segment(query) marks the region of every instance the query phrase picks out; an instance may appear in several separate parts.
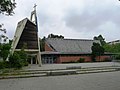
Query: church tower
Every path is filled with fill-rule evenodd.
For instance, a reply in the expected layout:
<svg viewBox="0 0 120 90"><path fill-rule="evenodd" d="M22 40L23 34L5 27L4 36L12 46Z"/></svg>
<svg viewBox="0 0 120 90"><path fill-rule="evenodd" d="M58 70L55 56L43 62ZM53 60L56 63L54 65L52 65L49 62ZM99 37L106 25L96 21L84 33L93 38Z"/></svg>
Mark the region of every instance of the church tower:
<svg viewBox="0 0 120 90"><path fill-rule="evenodd" d="M18 23L16 31L14 37L11 48L11 52L12 54L16 51L20 51L23 46L25 45L26 47L24 50L27 52L28 56L32 57L31 58L31 64L33 63L33 59L34 57L34 62L38 63L40 67L42 63L41 60L40 45L40 43L38 33L38 28L37 19L36 10L36 6L35 4L34 9L31 13L31 15L30 19L26 18L22 20L19 22Z"/></svg>

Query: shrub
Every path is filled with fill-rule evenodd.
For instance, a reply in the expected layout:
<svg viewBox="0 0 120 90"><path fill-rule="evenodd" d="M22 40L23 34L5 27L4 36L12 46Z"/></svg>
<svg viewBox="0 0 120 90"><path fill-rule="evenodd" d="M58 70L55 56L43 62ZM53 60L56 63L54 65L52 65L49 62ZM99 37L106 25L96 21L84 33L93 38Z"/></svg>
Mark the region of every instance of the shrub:
<svg viewBox="0 0 120 90"><path fill-rule="evenodd" d="M120 60L120 55L116 55L115 59L118 60Z"/></svg>
<svg viewBox="0 0 120 90"><path fill-rule="evenodd" d="M4 61L5 61L9 53L10 45L8 44L3 44L1 45L0 46L0 57L2 57Z"/></svg>
<svg viewBox="0 0 120 90"><path fill-rule="evenodd" d="M4 63L2 62L0 62L0 69L3 69L4 67Z"/></svg>
<svg viewBox="0 0 120 90"><path fill-rule="evenodd" d="M81 58L76 62L81 63L85 62L85 58Z"/></svg>
<svg viewBox="0 0 120 90"><path fill-rule="evenodd" d="M20 57L22 66L28 66L27 57L28 59L27 54L24 50L24 46L21 50L21 51L18 52L18 53Z"/></svg>
<svg viewBox="0 0 120 90"><path fill-rule="evenodd" d="M10 66L11 68L15 68L19 69L22 68L21 58L20 57L18 53L17 55L16 51L13 55L10 55L9 60Z"/></svg>
<svg viewBox="0 0 120 90"><path fill-rule="evenodd" d="M10 65L8 61L4 61L3 64L4 64L4 68L10 68Z"/></svg>
<svg viewBox="0 0 120 90"><path fill-rule="evenodd" d="M27 60L22 59L20 60L23 67L24 66L28 66L29 62L28 64Z"/></svg>
<svg viewBox="0 0 120 90"><path fill-rule="evenodd" d="M27 58L27 54L23 51L25 50L21 50L20 52L14 52L13 56L12 54L11 56L10 54L9 61L4 61L0 62L0 69L9 68L14 68L19 69L23 67L24 66L28 66Z"/></svg>
<svg viewBox="0 0 120 90"><path fill-rule="evenodd" d="M3 61L1 62L0 63L0 69L9 68L9 66L10 66L8 61Z"/></svg>

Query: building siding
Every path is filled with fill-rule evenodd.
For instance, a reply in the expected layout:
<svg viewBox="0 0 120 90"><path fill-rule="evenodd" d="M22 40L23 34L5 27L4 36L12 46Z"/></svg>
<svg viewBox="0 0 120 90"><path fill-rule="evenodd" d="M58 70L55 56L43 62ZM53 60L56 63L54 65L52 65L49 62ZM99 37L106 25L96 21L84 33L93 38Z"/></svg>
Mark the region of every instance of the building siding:
<svg viewBox="0 0 120 90"><path fill-rule="evenodd" d="M96 61L105 61L111 59L111 56L110 56L104 55L106 56L99 56L101 57L97 56L96 58Z"/></svg>
<svg viewBox="0 0 120 90"><path fill-rule="evenodd" d="M71 61L76 62L81 58L84 58L85 60L85 62L91 62L91 56L60 56L59 58L60 62L59 60L60 63L67 62L73 62Z"/></svg>
<svg viewBox="0 0 120 90"><path fill-rule="evenodd" d="M45 51L47 52L47 51L49 51L49 55L53 55L56 56L56 62L53 63L67 63L67 62L76 62L81 59L80 58L84 58L85 62L92 62L91 54L77 54L77 55L76 54L60 54L60 53L59 54L52 54L52 53L50 53L50 52L57 52L53 49L54 47L52 48L48 45L48 43L45 43ZM104 61L110 59L111 58L110 55L103 55L103 56L100 56L100 57L98 56L98 57L96 57L96 61ZM47 55L47 54L46 54ZM46 57L47 57L47 56Z"/></svg>

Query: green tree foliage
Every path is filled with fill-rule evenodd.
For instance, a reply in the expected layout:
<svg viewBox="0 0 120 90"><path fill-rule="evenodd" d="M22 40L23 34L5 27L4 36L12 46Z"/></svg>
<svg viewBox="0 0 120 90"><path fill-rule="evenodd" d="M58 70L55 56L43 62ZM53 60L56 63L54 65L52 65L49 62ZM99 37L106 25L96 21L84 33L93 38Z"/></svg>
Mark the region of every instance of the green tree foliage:
<svg viewBox="0 0 120 90"><path fill-rule="evenodd" d="M16 69L22 68L22 66L21 59L19 54L15 52L13 55L10 55L9 60L10 68L18 68Z"/></svg>
<svg viewBox="0 0 120 90"><path fill-rule="evenodd" d="M120 43L116 43L118 44L110 44L112 45L108 44L105 44L104 47L106 52L116 53L120 53Z"/></svg>
<svg viewBox="0 0 120 90"><path fill-rule="evenodd" d="M0 43L1 45L2 41L3 38L4 42L6 42L8 38L7 36L1 33L0 34ZM2 32L6 33L6 29L2 27L5 25L4 24L0 24L0 32Z"/></svg>
<svg viewBox="0 0 120 90"><path fill-rule="evenodd" d="M4 61L5 61L9 53L10 47L11 47L10 44L1 44L0 47L0 57L2 57Z"/></svg>
<svg viewBox="0 0 120 90"><path fill-rule="evenodd" d="M64 36L60 35L49 34L48 37L49 38L64 38Z"/></svg>
<svg viewBox="0 0 120 90"><path fill-rule="evenodd" d="M27 52L26 54L25 49L27 49L27 44L25 42L23 46L21 49L22 50L18 52L18 53L20 57L20 61L22 65L23 66L27 66L28 64L27 60L28 56L27 58Z"/></svg>
<svg viewBox="0 0 120 90"><path fill-rule="evenodd" d="M81 58L76 62L81 63L85 62L85 58Z"/></svg>
<svg viewBox="0 0 120 90"><path fill-rule="evenodd" d="M9 44L11 45L13 41L14 40L10 40L9 38Z"/></svg>
<svg viewBox="0 0 120 90"><path fill-rule="evenodd" d="M5 68L19 68L17 69L24 67L22 66L27 66L28 65L27 58L27 54L24 50L25 47L26 49L26 47L24 44L23 46L21 50L22 51L16 52L14 52L14 54L9 56L9 61L5 61L8 56L10 47L10 44L3 44L1 45L0 46L0 56L5 60L2 62L0 62L1 67L0 68L0 69Z"/></svg>
<svg viewBox="0 0 120 90"><path fill-rule="evenodd" d="M115 43L117 44L106 44L104 45L105 51L106 52L112 53L116 54L116 58L114 59L119 59L120 61L120 43Z"/></svg>
<svg viewBox="0 0 120 90"><path fill-rule="evenodd" d="M20 62L22 65L23 66L28 66L27 57L28 59L27 54L24 50L22 50L19 52L18 53L20 57Z"/></svg>
<svg viewBox="0 0 120 90"><path fill-rule="evenodd" d="M91 47L92 53L92 60L95 61L95 57L98 56L100 57L103 53L104 55L104 48L98 43L93 43L93 46ZM99 57L99 59L100 59L100 58Z"/></svg>
<svg viewBox="0 0 120 90"><path fill-rule="evenodd" d="M44 39L40 39L40 49L41 51L45 51L45 37L42 38Z"/></svg>
<svg viewBox="0 0 120 90"><path fill-rule="evenodd" d="M0 31L4 31L2 32L6 33L6 29L2 27L4 26L4 24L0 24Z"/></svg>
<svg viewBox="0 0 120 90"><path fill-rule="evenodd" d="M13 15L14 13L13 9L14 10L16 6L15 0L0 0L0 14Z"/></svg>
<svg viewBox="0 0 120 90"><path fill-rule="evenodd" d="M10 16L14 14L14 13L13 9L14 10L16 6L15 0L0 0L0 14L10 15ZM2 31L6 32L6 29L2 28L3 26L3 24L0 24L0 31Z"/></svg>
<svg viewBox="0 0 120 90"><path fill-rule="evenodd" d="M104 46L106 44L105 39L105 37L104 39L102 35L98 35L100 36L96 36L92 39L96 40L100 40L101 45Z"/></svg>
<svg viewBox="0 0 120 90"><path fill-rule="evenodd" d="M27 58L27 53L23 50L27 48L27 44L25 42L23 46L21 49L22 50L18 52L14 52L14 54L12 55L10 55L9 60L9 62L11 66L11 68L22 68L23 66L27 66L28 65Z"/></svg>

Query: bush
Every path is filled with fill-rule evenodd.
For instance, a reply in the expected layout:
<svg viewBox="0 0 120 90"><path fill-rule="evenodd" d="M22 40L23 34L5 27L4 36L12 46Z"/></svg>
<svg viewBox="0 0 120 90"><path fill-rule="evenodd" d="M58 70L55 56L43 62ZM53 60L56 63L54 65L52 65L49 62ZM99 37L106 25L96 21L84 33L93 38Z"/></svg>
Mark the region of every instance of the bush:
<svg viewBox="0 0 120 90"><path fill-rule="evenodd" d="M4 61L3 64L4 64L4 68L10 68L10 65L8 61Z"/></svg>
<svg viewBox="0 0 120 90"><path fill-rule="evenodd" d="M15 68L19 69L22 68L21 58L20 58L19 54L15 53L12 55L10 55L9 60L10 66L11 68Z"/></svg>
<svg viewBox="0 0 120 90"><path fill-rule="evenodd" d="M116 55L115 59L118 60L120 60L120 55Z"/></svg>
<svg viewBox="0 0 120 90"><path fill-rule="evenodd" d="M5 61L9 53L10 45L8 44L3 44L1 45L0 46L0 57L2 57L4 61Z"/></svg>
<svg viewBox="0 0 120 90"><path fill-rule="evenodd" d="M0 62L0 69L3 69L4 67L4 63L2 62Z"/></svg>
<svg viewBox="0 0 120 90"><path fill-rule="evenodd" d="M0 69L9 68L14 68L19 69L23 67L24 66L28 66L27 58L27 54L22 50L19 52L14 52L13 56L12 54L11 56L10 54L9 61L4 61L0 62Z"/></svg>
<svg viewBox="0 0 120 90"><path fill-rule="evenodd" d="M10 64L9 66L9 62L5 61L1 61L3 62L0 62L0 69L9 68Z"/></svg>
<svg viewBox="0 0 120 90"><path fill-rule="evenodd" d="M25 49L20 49L22 50L18 52L18 53L20 57L22 66L28 66L27 57L28 59L27 54L24 50Z"/></svg>
<svg viewBox="0 0 120 90"><path fill-rule="evenodd" d="M21 61L22 66L28 66L29 63L25 60L23 59L19 60Z"/></svg>
<svg viewBox="0 0 120 90"><path fill-rule="evenodd" d="M81 58L76 62L81 63L85 62L85 58Z"/></svg>

